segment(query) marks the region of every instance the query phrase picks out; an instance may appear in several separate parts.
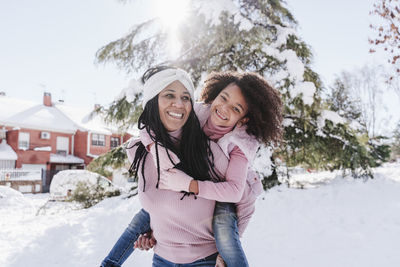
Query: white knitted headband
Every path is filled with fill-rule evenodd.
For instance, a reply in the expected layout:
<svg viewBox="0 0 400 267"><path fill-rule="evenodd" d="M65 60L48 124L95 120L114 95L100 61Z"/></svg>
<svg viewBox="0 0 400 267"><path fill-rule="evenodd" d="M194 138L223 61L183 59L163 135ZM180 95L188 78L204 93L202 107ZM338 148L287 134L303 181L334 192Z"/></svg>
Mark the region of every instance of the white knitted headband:
<svg viewBox="0 0 400 267"><path fill-rule="evenodd" d="M175 81L181 82L188 91L193 103L194 101L194 86L188 73L181 69L166 69L152 75L145 83L143 89L143 99L142 106L144 110L146 103L158 94L165 88L170 84Z"/></svg>

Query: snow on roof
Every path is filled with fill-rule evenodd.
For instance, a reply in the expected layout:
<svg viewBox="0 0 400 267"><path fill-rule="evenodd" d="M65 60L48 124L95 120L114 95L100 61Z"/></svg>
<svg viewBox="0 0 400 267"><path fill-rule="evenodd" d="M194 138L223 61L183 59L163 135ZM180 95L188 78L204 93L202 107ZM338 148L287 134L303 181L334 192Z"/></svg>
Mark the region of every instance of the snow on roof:
<svg viewBox="0 0 400 267"><path fill-rule="evenodd" d="M23 128L70 133L75 133L77 129L84 131L88 131L96 133L109 135L113 133L120 133L117 125L109 124L105 123L102 115L100 114L93 113L93 108L87 108L75 107L59 103L54 103L52 107L49 107L39 103L6 97L0 97L0 125ZM133 83L129 85L133 87Z"/></svg>
<svg viewBox="0 0 400 267"><path fill-rule="evenodd" d="M0 144L0 160L17 160L18 156L17 155L11 147L11 146L8 145L4 139Z"/></svg>
<svg viewBox="0 0 400 267"><path fill-rule="evenodd" d="M55 107L50 107L40 104L35 106L34 106L5 119L5 124L9 126L18 126L24 128L44 130L69 133L73 133L76 131L77 127L71 119L70 119Z"/></svg>
<svg viewBox="0 0 400 267"><path fill-rule="evenodd" d="M37 151L51 151L51 146L45 146L41 147L36 147L32 150Z"/></svg>
<svg viewBox="0 0 400 267"><path fill-rule="evenodd" d="M101 134L106 134L108 135L114 133L119 133L117 125L107 124L104 120L101 114L94 113L94 110L90 108L83 108L75 107L63 104L56 104L55 107L68 117L77 125L80 130L93 132Z"/></svg>
<svg viewBox="0 0 400 267"><path fill-rule="evenodd" d="M84 163L84 160L78 157L71 155L66 155L54 154L50 154L50 162L53 163L64 163L75 164L79 164Z"/></svg>
<svg viewBox="0 0 400 267"><path fill-rule="evenodd" d="M2 96L0 96L0 124L7 118L16 115L16 114L21 112L34 106L38 104L34 102L18 99Z"/></svg>

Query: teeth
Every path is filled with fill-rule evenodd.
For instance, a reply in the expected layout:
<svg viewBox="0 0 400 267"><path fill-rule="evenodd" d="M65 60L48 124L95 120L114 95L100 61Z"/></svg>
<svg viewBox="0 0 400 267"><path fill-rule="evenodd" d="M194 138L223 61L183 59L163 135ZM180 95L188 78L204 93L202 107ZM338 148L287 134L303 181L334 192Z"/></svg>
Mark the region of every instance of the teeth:
<svg viewBox="0 0 400 267"><path fill-rule="evenodd" d="M169 115L180 119L181 118L183 117L183 114L171 112L168 112Z"/></svg>
<svg viewBox="0 0 400 267"><path fill-rule="evenodd" d="M226 120L227 118L221 114L217 109L216 112L219 117L221 117L221 119Z"/></svg>

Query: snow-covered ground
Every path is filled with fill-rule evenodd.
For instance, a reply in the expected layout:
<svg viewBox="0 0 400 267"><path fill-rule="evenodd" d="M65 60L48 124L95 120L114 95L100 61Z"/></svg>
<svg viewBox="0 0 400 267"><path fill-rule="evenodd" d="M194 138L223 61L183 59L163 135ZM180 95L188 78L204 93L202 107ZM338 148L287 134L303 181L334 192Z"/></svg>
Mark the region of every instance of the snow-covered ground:
<svg viewBox="0 0 400 267"><path fill-rule="evenodd" d="M295 178L299 181L317 181L319 177L326 182L314 188L304 189L288 188L284 185L271 189L258 198L256 212L243 238L243 244L251 266L256 267L272 266L277 267L373 267L400 267L399 239L400 239L400 164L389 164L384 167L375 169L376 178L372 180L355 180L327 173L314 174L296 174ZM123 196L107 199L90 209L78 210L72 203L52 203L47 210L38 210L47 200L48 194L29 195L7 194L4 189L0 191L0 266L5 267L74 266L98 266L135 213L141 208L137 198L123 199ZM135 251L124 266L151 266L152 252Z"/></svg>

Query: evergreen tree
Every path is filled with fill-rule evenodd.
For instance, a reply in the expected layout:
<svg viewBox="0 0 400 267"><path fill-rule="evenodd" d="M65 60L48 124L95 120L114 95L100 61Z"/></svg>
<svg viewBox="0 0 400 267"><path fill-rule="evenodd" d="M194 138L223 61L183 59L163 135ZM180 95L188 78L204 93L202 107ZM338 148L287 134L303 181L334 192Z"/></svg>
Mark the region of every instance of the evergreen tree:
<svg viewBox="0 0 400 267"><path fill-rule="evenodd" d="M348 73L343 72L340 77L336 77L333 84L330 88L327 98L327 102L330 106L332 110L336 112L341 116L351 121L355 121L365 126L365 122L362 121L362 116L361 105L360 100L356 99L352 96L351 90L351 86L348 81Z"/></svg>
<svg viewBox="0 0 400 267"><path fill-rule="evenodd" d="M180 54L172 59L169 55L167 49L168 33L162 30L159 19L152 19L135 26L127 35L102 47L97 53L98 63L113 62L126 71L140 73L152 65L163 63L169 63L187 70L200 90L204 77L212 71L234 70L258 72L280 91L284 104L284 137L281 146L274 149L273 158L279 158L287 167L301 165L307 168L324 169L350 168L354 175L369 174L370 156L364 145L369 142L358 138L355 131L348 126L348 121L330 109L330 105L322 100L321 95L322 86L319 76L311 68L312 55L310 49L296 33L297 22L281 0L227 0L211 1L199 0L190 2L188 19L179 25L177 33L182 45ZM119 120L127 119L137 103L129 102L133 108L128 110L125 102L121 105L116 101L108 110L110 117ZM270 149L260 149L258 157L270 162ZM257 171L264 177L276 173L271 170L265 170L265 166ZM140 94L136 86L136 97L140 100ZM121 117L113 116L115 114L125 114Z"/></svg>

